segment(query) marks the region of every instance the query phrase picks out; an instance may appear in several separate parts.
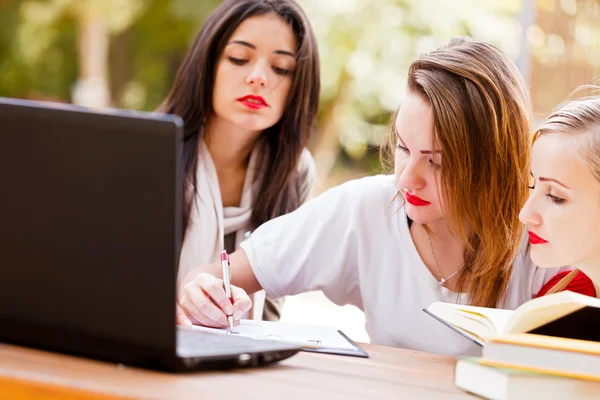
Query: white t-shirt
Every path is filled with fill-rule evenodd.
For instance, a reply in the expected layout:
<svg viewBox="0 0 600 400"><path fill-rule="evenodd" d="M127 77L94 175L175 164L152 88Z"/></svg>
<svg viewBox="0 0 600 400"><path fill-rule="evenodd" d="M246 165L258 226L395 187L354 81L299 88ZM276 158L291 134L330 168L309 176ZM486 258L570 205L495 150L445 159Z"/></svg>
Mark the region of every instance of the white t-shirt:
<svg viewBox="0 0 600 400"><path fill-rule="evenodd" d="M275 298L320 289L329 299L339 305L353 304L365 312L367 331L373 343L436 353L455 355L480 354L480 348L423 312L434 301L466 303L466 295L458 295L439 284L421 260L410 235L406 213L399 200L392 201L397 193L394 176L378 175L348 182L328 191L291 213L267 222L256 230L241 246L247 255L256 278L269 297ZM532 264L524 246L515 261L503 308L513 309L534 297L543 284L559 271L555 269L539 269Z"/></svg>

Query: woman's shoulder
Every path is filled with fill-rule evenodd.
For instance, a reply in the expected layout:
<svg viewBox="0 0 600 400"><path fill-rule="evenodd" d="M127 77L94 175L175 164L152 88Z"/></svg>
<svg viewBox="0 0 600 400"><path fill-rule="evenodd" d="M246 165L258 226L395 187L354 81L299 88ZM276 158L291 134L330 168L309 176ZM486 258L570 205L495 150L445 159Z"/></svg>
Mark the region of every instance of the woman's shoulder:
<svg viewBox="0 0 600 400"><path fill-rule="evenodd" d="M339 196L343 196L348 201L356 203L368 203L374 206L378 206L382 202L389 203L394 200L397 192L394 175L375 175L355 179L347 181L329 190Z"/></svg>
<svg viewBox="0 0 600 400"><path fill-rule="evenodd" d="M297 168L297 172L299 176L303 186L308 188L310 191L315 181L317 176L317 172L316 165L313 158L311 153L308 148L304 148L301 154L298 164Z"/></svg>
<svg viewBox="0 0 600 400"><path fill-rule="evenodd" d="M310 151L308 148L304 148L301 154L298 164L298 169L297 167L298 172L304 175L310 175L314 176L316 173L316 166L314 160Z"/></svg>
<svg viewBox="0 0 600 400"><path fill-rule="evenodd" d="M322 193L332 195L342 195L359 200L364 199L371 200L375 197L381 196L391 201L397 192L395 188L395 175L378 174L349 180L333 187ZM308 148L304 148L301 154L298 164L297 171L304 186L311 188L315 182L317 177L317 168L311 153Z"/></svg>
<svg viewBox="0 0 600 400"><path fill-rule="evenodd" d="M387 193L395 191L395 175L388 175L380 174L378 175L372 175L358 178L350 180L345 182L340 185L342 187L346 190L352 190L360 188L363 189L368 189L370 193L380 193L384 192Z"/></svg>
<svg viewBox="0 0 600 400"><path fill-rule="evenodd" d="M302 152L297 166L298 186L300 198L300 204L304 204L311 196L317 177L316 165L310 152L307 148L304 148Z"/></svg>

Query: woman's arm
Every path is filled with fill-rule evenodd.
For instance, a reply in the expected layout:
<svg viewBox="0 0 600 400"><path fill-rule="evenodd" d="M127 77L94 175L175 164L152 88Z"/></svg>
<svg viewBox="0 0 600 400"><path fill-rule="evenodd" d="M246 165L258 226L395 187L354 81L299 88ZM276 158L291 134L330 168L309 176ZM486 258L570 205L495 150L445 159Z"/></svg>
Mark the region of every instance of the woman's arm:
<svg viewBox="0 0 600 400"><path fill-rule="evenodd" d="M221 269L217 263L195 268L186 275L179 299L184 312L192 318L192 322L210 326L226 326L226 315L240 316L249 309L251 304L247 294L264 288L268 297L277 298L313 290L322 290L331 301L340 305L360 300L358 269L359 254L370 251L363 248L365 241L361 239L362 235L370 235L368 229L372 214L371 210L379 210L386 204L373 204L380 201L381 195L373 197L370 193L384 190L385 198L392 198L395 188L393 179L386 177L372 177L349 182L330 190L311 200L293 212L266 222L254 231L250 237L240 245L241 249L231 254L232 287L234 304L233 309L222 288Z"/></svg>
<svg viewBox="0 0 600 400"><path fill-rule="evenodd" d="M240 249L230 254L232 285L243 289L246 293L251 294L262 289L259 284L255 277L247 257L243 250ZM222 280L222 272L220 263L212 263L191 269L185 276L182 281L180 286L182 290L188 283L193 282L200 273L207 273Z"/></svg>

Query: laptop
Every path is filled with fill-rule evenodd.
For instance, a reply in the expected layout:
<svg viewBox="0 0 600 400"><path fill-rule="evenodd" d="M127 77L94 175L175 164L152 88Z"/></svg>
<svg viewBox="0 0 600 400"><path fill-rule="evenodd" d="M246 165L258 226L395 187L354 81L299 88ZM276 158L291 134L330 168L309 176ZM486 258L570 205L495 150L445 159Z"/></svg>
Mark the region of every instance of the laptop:
<svg viewBox="0 0 600 400"><path fill-rule="evenodd" d="M146 368L171 371L232 368L269 364L294 355L300 349L288 344L177 328L175 320L176 278L182 239L182 171L181 160L183 137L182 120L175 116L119 110L93 111L69 105L0 98L0 269L0 341Z"/></svg>

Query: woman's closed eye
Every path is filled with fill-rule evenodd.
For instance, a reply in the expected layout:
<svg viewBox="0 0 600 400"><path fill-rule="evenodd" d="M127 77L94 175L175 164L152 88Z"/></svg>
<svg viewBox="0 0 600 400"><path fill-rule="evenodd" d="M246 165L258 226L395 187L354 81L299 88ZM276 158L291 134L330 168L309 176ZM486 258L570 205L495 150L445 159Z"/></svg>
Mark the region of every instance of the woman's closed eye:
<svg viewBox="0 0 600 400"><path fill-rule="evenodd" d="M277 66L272 66L271 68L276 74L286 76L291 74L293 70ZM229 56L228 59L230 62L236 65L244 65L250 60Z"/></svg>
<svg viewBox="0 0 600 400"><path fill-rule="evenodd" d="M407 148L403 146L398 142L396 145L396 148L401 151L408 154L410 153L408 148Z"/></svg>
<svg viewBox="0 0 600 400"><path fill-rule="evenodd" d="M249 60L237 58L229 56L228 59L229 61L236 65L243 65L247 63L248 61Z"/></svg>
<svg viewBox="0 0 600 400"><path fill-rule="evenodd" d="M552 203L559 205L564 203L565 201L565 199L548 193L548 194L545 195L552 201Z"/></svg>
<svg viewBox="0 0 600 400"><path fill-rule="evenodd" d="M276 66L273 66L272 68L275 73L279 75L284 75L282 76L290 75L292 72L292 70Z"/></svg>

